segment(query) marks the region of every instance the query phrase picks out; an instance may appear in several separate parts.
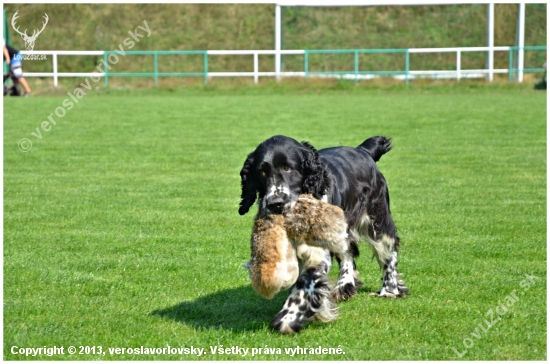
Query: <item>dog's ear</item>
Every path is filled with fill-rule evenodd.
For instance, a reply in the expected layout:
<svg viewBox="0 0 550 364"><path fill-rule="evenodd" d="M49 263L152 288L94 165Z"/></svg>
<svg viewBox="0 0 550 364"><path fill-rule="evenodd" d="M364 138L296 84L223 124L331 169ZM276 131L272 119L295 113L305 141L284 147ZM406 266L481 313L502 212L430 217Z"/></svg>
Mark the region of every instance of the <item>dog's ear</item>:
<svg viewBox="0 0 550 364"><path fill-rule="evenodd" d="M241 196L241 200L239 210L239 214L242 215L246 214L254 203L257 197L257 190L258 182L254 173L252 169L253 160L253 153L248 155L243 167L241 171L240 171L242 191Z"/></svg>
<svg viewBox="0 0 550 364"><path fill-rule="evenodd" d="M302 142L302 145L305 147L302 165L302 168L304 176L304 180L302 188L302 193L310 194L319 199L326 195L330 186L330 181L327 170L322 162L316 149L308 142Z"/></svg>

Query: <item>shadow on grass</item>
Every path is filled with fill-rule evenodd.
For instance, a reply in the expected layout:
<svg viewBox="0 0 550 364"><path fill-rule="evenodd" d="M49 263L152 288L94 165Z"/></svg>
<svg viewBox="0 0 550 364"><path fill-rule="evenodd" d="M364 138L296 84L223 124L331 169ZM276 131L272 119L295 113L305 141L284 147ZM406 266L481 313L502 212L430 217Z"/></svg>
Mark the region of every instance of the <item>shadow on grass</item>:
<svg viewBox="0 0 550 364"><path fill-rule="evenodd" d="M228 289L203 296L191 301L185 301L171 307L152 311L152 315L173 320L200 329L228 329L235 332L244 331L256 331L268 326L271 320L281 309L289 291L283 291L276 295L272 300L268 300L255 293L250 285L237 288Z"/></svg>
<svg viewBox="0 0 550 364"><path fill-rule="evenodd" d="M193 301L185 301L170 307L153 311L151 315L173 320L188 325L197 329L224 329L236 332L261 330L269 325L273 317L281 310L289 291L287 290L278 293L272 300L268 300L258 295L249 284L238 288L228 289L203 296ZM367 294L374 291L373 287L364 286L358 289L358 296L354 299L365 299ZM341 309L345 308L345 302L338 305L344 305Z"/></svg>

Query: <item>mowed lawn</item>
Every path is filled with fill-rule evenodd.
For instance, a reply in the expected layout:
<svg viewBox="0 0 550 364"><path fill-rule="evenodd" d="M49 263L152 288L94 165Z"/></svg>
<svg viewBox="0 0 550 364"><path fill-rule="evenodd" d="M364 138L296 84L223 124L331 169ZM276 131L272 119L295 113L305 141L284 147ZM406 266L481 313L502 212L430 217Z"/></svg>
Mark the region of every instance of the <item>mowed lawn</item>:
<svg viewBox="0 0 550 364"><path fill-rule="evenodd" d="M518 88L454 89L446 92L405 90L239 95L211 91L197 94L129 92L86 96L60 119L54 114L66 97L4 98L4 359L79 360L374 360L454 360L546 360L546 94ZM254 212L239 217L240 170L246 157L260 142L277 133L312 142L318 149L338 145L356 146L372 135L392 136L394 149L378 163L389 184L392 212L402 240L399 267L413 294L400 300L373 298L368 293L379 289L381 274L365 243L357 263L365 285L350 302L339 303L340 318L331 324L313 323L298 334L284 337L270 329L269 322L282 306L286 291L269 301L254 293L242 264L250 258L249 240ZM64 347L64 354L25 356L23 348L47 348ZM145 354L145 348L193 348L188 354ZM33 135L52 112L56 124L41 130L41 139ZM33 143L29 152L21 152L17 144L24 137ZM340 352L322 354L323 348ZM284 352L299 347L306 351ZM67 353L73 345L77 354Z"/></svg>

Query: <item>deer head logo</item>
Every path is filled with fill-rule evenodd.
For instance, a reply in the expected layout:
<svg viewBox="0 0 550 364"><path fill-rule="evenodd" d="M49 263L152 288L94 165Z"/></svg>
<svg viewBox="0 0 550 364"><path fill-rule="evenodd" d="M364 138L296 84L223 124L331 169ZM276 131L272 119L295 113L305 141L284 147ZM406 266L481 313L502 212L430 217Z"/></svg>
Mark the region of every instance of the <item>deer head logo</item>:
<svg viewBox="0 0 550 364"><path fill-rule="evenodd" d="M21 35L25 43L26 50L30 51L34 50L35 42L38 36L45 28L47 24L49 19L47 14L45 13L44 17L45 21L41 30L34 30L32 36L27 35L27 28L23 33L19 31L19 27L16 28L16 21L18 12L17 10L12 19L12 26L15 31Z"/></svg>

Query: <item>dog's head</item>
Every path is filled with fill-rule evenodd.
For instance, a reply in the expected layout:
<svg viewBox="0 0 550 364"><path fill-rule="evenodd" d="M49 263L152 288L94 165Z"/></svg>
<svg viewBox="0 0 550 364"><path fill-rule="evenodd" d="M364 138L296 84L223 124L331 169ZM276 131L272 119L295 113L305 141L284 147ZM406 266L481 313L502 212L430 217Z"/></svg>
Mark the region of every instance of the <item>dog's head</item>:
<svg viewBox="0 0 550 364"><path fill-rule="evenodd" d="M289 210L297 200L299 195L303 193L308 193L320 198L327 193L329 186L328 174L315 148L307 142L300 143L291 138L279 135L270 138L260 144L253 152L249 154L240 173L242 186L242 192L239 213L244 216L258 197L261 211L273 214L280 214Z"/></svg>

